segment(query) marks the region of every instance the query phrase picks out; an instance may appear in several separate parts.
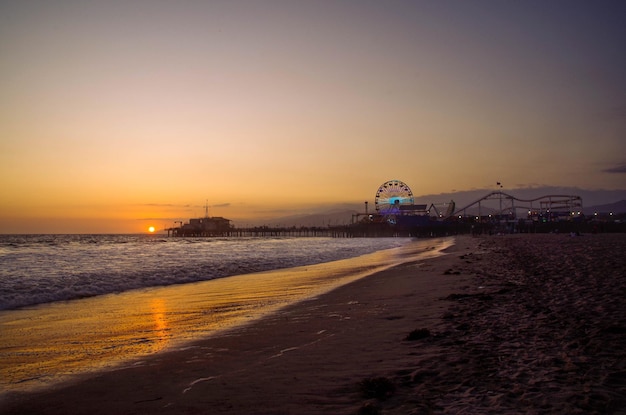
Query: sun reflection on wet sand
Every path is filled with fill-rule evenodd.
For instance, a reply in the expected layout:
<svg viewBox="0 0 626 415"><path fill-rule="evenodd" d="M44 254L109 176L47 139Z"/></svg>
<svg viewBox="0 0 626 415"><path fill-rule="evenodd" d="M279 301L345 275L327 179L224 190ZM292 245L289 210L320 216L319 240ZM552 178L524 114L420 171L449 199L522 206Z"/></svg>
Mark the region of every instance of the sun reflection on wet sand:
<svg viewBox="0 0 626 415"><path fill-rule="evenodd" d="M154 321L154 330L156 335L154 345L154 352L159 351L164 349L169 342L171 336L169 332L168 324L166 316L166 311L165 299L157 298L150 301L150 307Z"/></svg>

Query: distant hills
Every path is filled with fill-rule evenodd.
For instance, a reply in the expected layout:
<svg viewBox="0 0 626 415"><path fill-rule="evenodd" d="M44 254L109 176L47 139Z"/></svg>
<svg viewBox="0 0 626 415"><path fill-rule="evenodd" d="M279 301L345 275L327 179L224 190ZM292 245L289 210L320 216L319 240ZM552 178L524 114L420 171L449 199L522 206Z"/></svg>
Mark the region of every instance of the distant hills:
<svg viewBox="0 0 626 415"><path fill-rule="evenodd" d="M582 197L583 203L583 213L591 216L594 212L607 213L612 212L616 214L626 213L626 190L588 190L571 187L536 187L538 188L500 189L477 189L465 191L415 196L415 203L428 205L447 203L453 200L458 208L465 206L496 190L500 190L519 199L533 199L548 195L574 195ZM353 215L365 212L365 207L363 203L345 203L341 204L313 207L309 211L268 219L261 221L246 220L247 223L253 223L257 226L264 225L273 227L278 226L284 227L301 226L311 227L316 226L330 226L350 224ZM369 202L369 212L374 213L374 194ZM236 226L241 221L235 221ZM486 207L485 213L490 208Z"/></svg>
<svg viewBox="0 0 626 415"><path fill-rule="evenodd" d="M357 210L355 205L355 209L334 209L317 213L307 213L291 215L266 220L256 226L263 225L273 227L324 227L350 224L352 219L352 215L359 213L362 213L363 209Z"/></svg>
<svg viewBox="0 0 626 415"><path fill-rule="evenodd" d="M583 211L585 215L591 215L595 213L609 213L613 212L615 214L626 213L626 200L622 200L618 202L588 207L583 207Z"/></svg>

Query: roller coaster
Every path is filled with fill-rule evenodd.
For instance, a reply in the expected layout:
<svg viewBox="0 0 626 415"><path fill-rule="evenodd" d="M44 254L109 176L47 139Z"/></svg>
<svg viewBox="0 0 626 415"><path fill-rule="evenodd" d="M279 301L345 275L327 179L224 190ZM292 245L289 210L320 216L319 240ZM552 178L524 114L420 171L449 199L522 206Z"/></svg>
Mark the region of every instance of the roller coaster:
<svg viewBox="0 0 626 415"><path fill-rule="evenodd" d="M434 226L436 221L441 224L452 221L491 222L509 222L523 219L538 222L551 222L575 219L582 216L582 197L575 195L547 195L531 199L523 199L501 191L493 191L458 209L454 201L446 203L415 204L415 199L409 186L399 180L391 180L382 184L376 193L375 206L376 210L375 214L369 214L366 207L367 212L353 215L352 224L374 223L382 223L394 226L405 227Z"/></svg>
<svg viewBox="0 0 626 415"><path fill-rule="evenodd" d="M445 219L470 217L473 216L477 219L481 219L490 218L511 220L523 217L536 220L540 219L551 221L577 217L581 216L582 210L582 197L574 195L547 195L531 199L522 199L500 191L494 191L456 210ZM517 211L525 212L521 215Z"/></svg>

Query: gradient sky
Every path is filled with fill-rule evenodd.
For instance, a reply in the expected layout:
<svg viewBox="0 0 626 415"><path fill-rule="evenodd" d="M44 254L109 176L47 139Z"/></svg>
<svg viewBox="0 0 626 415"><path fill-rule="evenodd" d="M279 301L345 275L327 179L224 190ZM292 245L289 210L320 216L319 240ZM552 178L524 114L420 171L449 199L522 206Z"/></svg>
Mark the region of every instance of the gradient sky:
<svg viewBox="0 0 626 415"><path fill-rule="evenodd" d="M544 185L573 186L590 189L625 189L626 179L626 1L147 1L59 1L0 0L0 232L142 232L150 221L158 225L205 214L201 207L207 199L213 215L234 219L289 214L315 205L372 201L379 185L390 179L403 180L418 195L490 187L498 180L513 188Z"/></svg>

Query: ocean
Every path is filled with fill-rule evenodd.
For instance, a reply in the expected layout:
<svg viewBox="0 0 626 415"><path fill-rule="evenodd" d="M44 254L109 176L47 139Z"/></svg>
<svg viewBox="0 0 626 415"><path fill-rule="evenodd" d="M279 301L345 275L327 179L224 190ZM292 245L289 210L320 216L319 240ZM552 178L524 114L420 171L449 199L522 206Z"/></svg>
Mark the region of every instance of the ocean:
<svg viewBox="0 0 626 415"><path fill-rule="evenodd" d="M33 390L48 387L83 373L112 368L160 351L184 346L195 340L242 325L292 303L316 296L361 277L407 261L438 255L440 250L453 243L451 238L416 240L408 238L165 238L155 235L0 235L0 387L4 392Z"/></svg>
<svg viewBox="0 0 626 415"><path fill-rule="evenodd" d="M70 300L143 288L203 281L235 275L327 262L357 256L376 251L401 246L407 242L406 238L167 238L153 235L0 235L0 310L11 309L45 303Z"/></svg>

